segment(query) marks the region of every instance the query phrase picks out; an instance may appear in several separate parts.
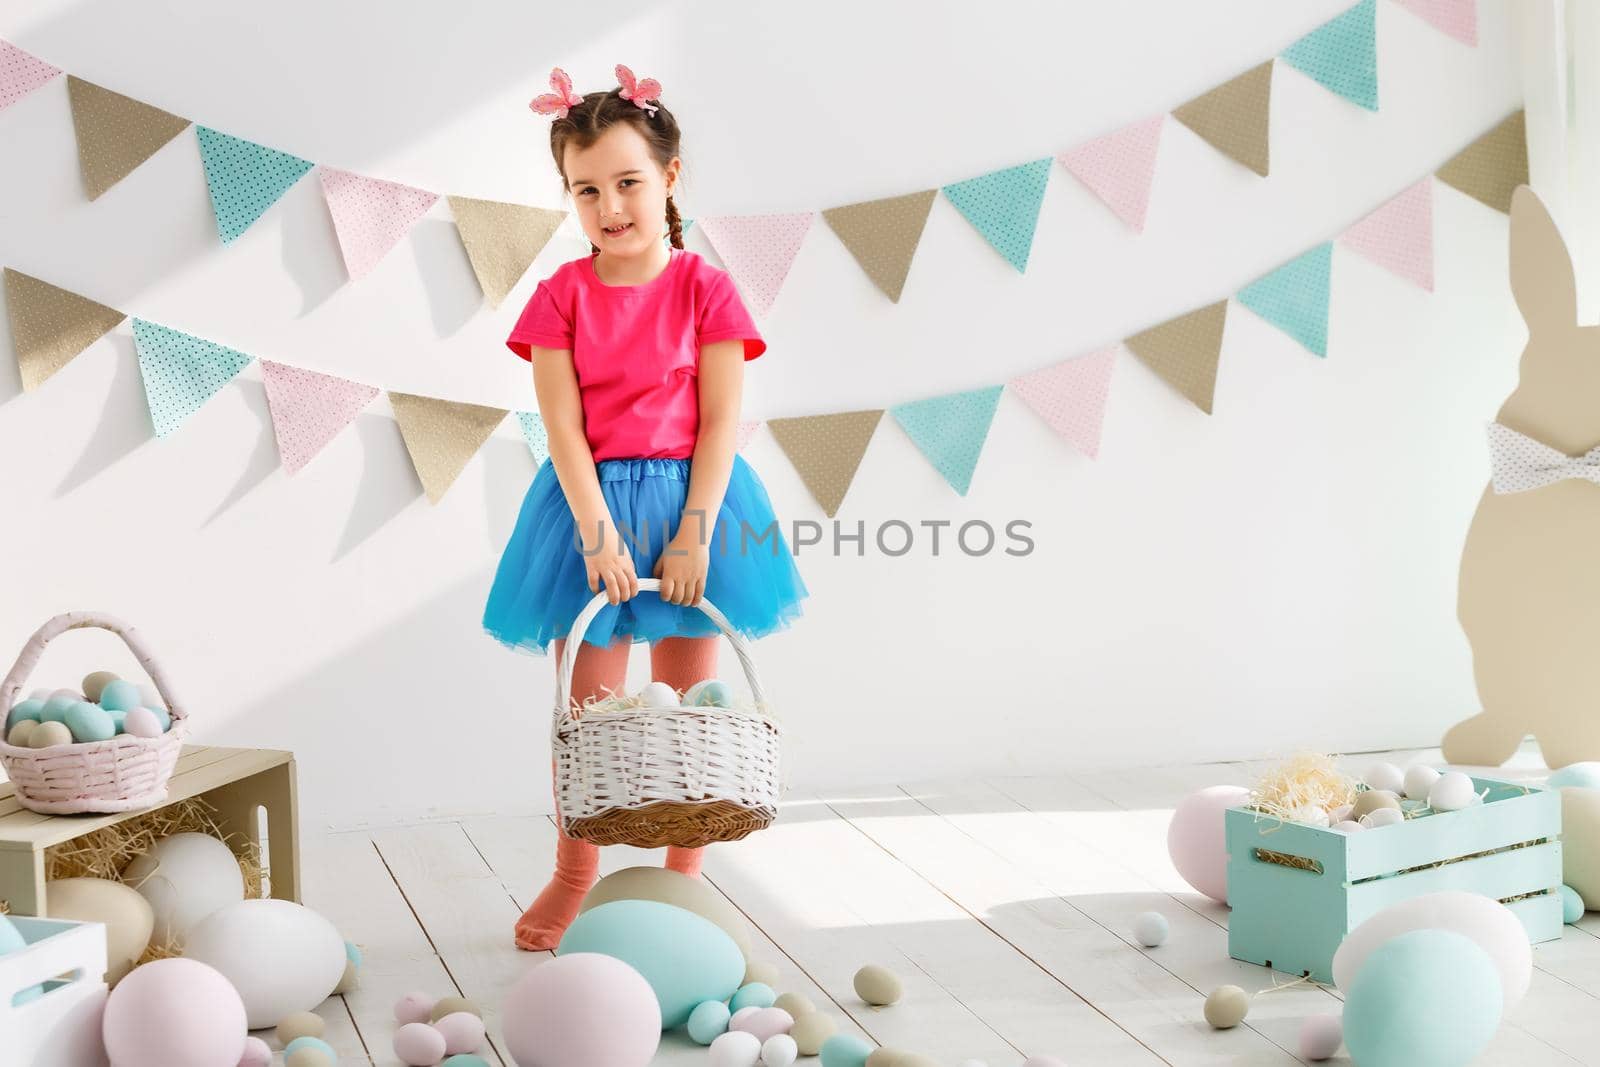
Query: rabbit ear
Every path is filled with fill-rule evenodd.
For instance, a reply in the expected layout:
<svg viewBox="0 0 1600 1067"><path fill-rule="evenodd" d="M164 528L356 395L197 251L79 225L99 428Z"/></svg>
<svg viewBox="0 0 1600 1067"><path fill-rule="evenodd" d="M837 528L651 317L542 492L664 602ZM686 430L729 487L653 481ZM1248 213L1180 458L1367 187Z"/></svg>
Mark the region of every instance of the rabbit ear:
<svg viewBox="0 0 1600 1067"><path fill-rule="evenodd" d="M1510 263L1511 285L1518 306L1529 328L1570 328L1576 325L1576 304L1574 274L1570 256L1553 219L1531 188L1523 184L1514 191L1510 215Z"/></svg>

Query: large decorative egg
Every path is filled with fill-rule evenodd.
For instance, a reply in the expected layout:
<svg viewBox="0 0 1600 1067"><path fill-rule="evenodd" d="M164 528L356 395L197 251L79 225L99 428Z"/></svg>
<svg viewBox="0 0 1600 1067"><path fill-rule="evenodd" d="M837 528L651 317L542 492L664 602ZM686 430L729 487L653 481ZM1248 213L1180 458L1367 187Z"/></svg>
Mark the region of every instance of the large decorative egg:
<svg viewBox="0 0 1600 1067"><path fill-rule="evenodd" d="M1248 803L1250 792L1247 788L1232 786L1211 786L1191 794L1178 805L1169 825L1167 840L1170 857L1179 874L1196 890L1220 903L1227 903L1227 861L1224 813L1226 809Z"/></svg>
<svg viewBox="0 0 1600 1067"><path fill-rule="evenodd" d="M609 902L627 899L651 900L687 909L717 924L732 938L747 959L751 948L749 928L742 914L704 881L663 867L651 866L636 866L619 870L600 879L582 900L580 913Z"/></svg>
<svg viewBox="0 0 1600 1067"><path fill-rule="evenodd" d="M1600 761L1587 761L1570 764L1552 773L1549 777L1546 784L1548 788L1564 788L1571 787L1600 788Z"/></svg>
<svg viewBox="0 0 1600 1067"><path fill-rule="evenodd" d="M115 984L131 969L150 944L154 918L150 904L141 894L123 883L106 879L81 877L50 880L46 886L46 916L54 918L105 923L107 946L106 982Z"/></svg>
<svg viewBox="0 0 1600 1067"><path fill-rule="evenodd" d="M505 1046L518 1067L647 1067L655 1056L663 1029L658 999L648 982L632 967L613 956L577 951L533 966L507 993L501 1015Z"/></svg>
<svg viewBox="0 0 1600 1067"><path fill-rule="evenodd" d="M185 944L185 956L212 966L232 983L243 1000L251 1029L273 1027L292 1012L311 1011L330 995L342 977L346 960L343 939L329 921L310 909L289 901L273 899L251 899L234 902L210 914L189 931Z"/></svg>
<svg viewBox="0 0 1600 1067"><path fill-rule="evenodd" d="M1459 1067L1475 1060L1499 1027L1504 1001L1494 962L1472 938L1448 929L1416 929L1390 939L1366 957L1348 989L1343 1015L1343 1037L1352 1059L1363 1067Z"/></svg>
<svg viewBox="0 0 1600 1067"><path fill-rule="evenodd" d="M651 900L614 900L581 913L568 928L557 947L557 957L573 953L599 953L615 957L637 970L654 990L660 1006L663 1029L682 1027L695 1007L706 1000L728 1000L738 988L747 963L736 942L719 925L690 910Z"/></svg>
<svg viewBox="0 0 1600 1067"><path fill-rule="evenodd" d="M1563 873L1563 882L1572 888L1589 907L1600 907L1600 789L1577 787L1561 788L1562 819L1561 834Z"/></svg>
<svg viewBox="0 0 1600 1067"><path fill-rule="evenodd" d="M202 962L185 958L166 958L137 967L109 994L102 1021L102 1034L111 1062L118 1067L219 1067L239 1063L246 1052L246 1015L238 994L224 976Z"/></svg>
<svg viewBox="0 0 1600 1067"><path fill-rule="evenodd" d="M1463 891L1449 890L1420 896L1389 905L1352 930L1336 951L1331 966L1337 986L1348 992L1368 959L1381 946L1400 935L1425 928L1453 931L1473 940L1485 952L1498 971L1498 985L1504 996L1504 1010L1509 1011L1526 995L1531 980L1532 952L1526 929L1511 910L1492 897Z"/></svg>
<svg viewBox="0 0 1600 1067"><path fill-rule="evenodd" d="M161 838L147 852L131 861L122 873L122 879L150 901L156 919L151 939L156 945L182 944L188 931L214 911L244 898L244 880L237 859L227 845L209 834L188 832Z"/></svg>

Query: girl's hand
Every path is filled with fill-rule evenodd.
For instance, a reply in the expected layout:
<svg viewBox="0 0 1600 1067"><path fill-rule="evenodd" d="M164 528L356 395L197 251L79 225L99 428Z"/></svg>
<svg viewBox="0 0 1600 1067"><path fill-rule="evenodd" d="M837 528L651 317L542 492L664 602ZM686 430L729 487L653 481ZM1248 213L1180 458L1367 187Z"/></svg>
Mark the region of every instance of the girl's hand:
<svg viewBox="0 0 1600 1067"><path fill-rule="evenodd" d="M654 575L662 581L659 595L662 601L681 606L698 607L703 595L709 567L709 547L698 536L683 536L682 532L671 540L658 558L654 570Z"/></svg>
<svg viewBox="0 0 1600 1067"><path fill-rule="evenodd" d="M638 581L633 560L622 538L616 535L615 527L606 527L596 543L585 543L583 554L588 586L592 593L599 593L602 580L609 602L614 605L630 599L638 594Z"/></svg>

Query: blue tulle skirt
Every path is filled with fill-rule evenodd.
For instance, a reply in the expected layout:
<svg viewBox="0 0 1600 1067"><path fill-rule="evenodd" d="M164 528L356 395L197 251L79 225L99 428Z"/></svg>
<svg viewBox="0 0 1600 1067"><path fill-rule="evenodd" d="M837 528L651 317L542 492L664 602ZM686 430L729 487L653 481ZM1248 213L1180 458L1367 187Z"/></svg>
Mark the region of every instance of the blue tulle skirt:
<svg viewBox="0 0 1600 1067"><path fill-rule="evenodd" d="M575 520L549 459L538 468L501 558L487 600L482 626L497 640L515 649L544 655L553 639L567 636L576 617L595 594L589 588ZM759 637L784 628L801 615L800 601L809 595L758 475L737 453L717 521L706 525L709 566L704 594L745 637ZM691 462L688 458L604 459L596 464L601 492L640 578L652 577L657 559L682 522ZM641 592L626 602L605 605L586 628L584 642L605 647L621 636L639 643L672 636L708 636L722 633L700 609L664 603L656 592Z"/></svg>

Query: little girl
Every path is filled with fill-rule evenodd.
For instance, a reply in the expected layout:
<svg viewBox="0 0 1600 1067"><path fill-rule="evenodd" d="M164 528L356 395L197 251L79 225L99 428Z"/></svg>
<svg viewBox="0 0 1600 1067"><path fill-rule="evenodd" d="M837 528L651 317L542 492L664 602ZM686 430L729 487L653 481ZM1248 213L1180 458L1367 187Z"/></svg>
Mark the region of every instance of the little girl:
<svg viewBox="0 0 1600 1067"><path fill-rule="evenodd" d="M745 364L767 348L728 274L683 247L680 215L672 196L680 175L680 131L672 114L657 103L660 85L617 66L618 89L578 96L559 68L550 75L555 94L540 95L530 106L552 116L551 153L591 245L591 255L564 264L538 285L506 341L513 352L530 361L550 454L533 479L489 592L482 625L509 647L561 657L574 618L602 589L609 601L587 627L572 672L572 705L623 688L631 644L649 641L652 677L680 690L715 675L721 632L697 606L707 598L748 638L787 627L808 594L758 476L734 448ZM514 927L518 948L554 949L598 875L598 847L560 834L554 876ZM668 848L667 867L698 877L702 849ZM661 578L660 594L637 591L640 575Z"/></svg>

